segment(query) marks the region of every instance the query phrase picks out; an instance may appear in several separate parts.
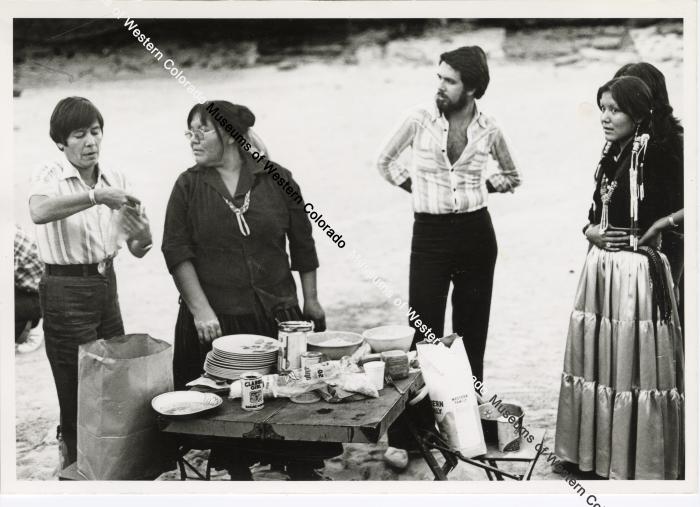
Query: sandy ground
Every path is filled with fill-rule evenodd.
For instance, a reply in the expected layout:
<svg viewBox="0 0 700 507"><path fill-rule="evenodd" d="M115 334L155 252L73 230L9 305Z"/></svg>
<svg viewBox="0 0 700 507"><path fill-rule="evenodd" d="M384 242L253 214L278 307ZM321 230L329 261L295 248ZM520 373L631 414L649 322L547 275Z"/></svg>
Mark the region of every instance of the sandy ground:
<svg viewBox="0 0 700 507"><path fill-rule="evenodd" d="M503 32L489 30L469 36L490 48L491 84L479 106L497 119L509 139L524 177L524 185L514 194L493 196L489 204L499 244L485 373L488 390L524 406L526 426L548 429L547 444L552 446L559 381L569 311L586 248L581 233L593 185L592 174L603 142L594 101L597 87L610 78L621 63L647 57L666 73L672 103L682 112L681 66L667 55L658 56L658 44L646 44L652 35L643 32L638 44L605 58L592 53L565 61L550 59L507 60L501 50ZM309 200L348 243L343 251L322 235L315 235L320 259L319 292L330 329L360 331L376 325L404 322L404 316L362 275L351 260L349 250L355 248L398 294L406 298L412 218L410 196L381 180L374 165L378 150L411 105L432 100L435 86L434 67L421 59L384 58L372 48L365 49L357 66L338 63L307 63L285 70L272 65L240 70L188 69L188 75L208 96L246 104L257 114L256 129L270 148L273 158L292 170ZM166 202L176 176L193 162L182 132L192 100L155 62L145 75L102 79L78 78L71 82L49 73L43 82L24 87L21 97L14 99L14 206L16 223L30 227L26 199L31 171L42 161L60 156L47 134L50 113L57 100L68 95L88 96L101 110L106 120L101 163L122 169L147 207L157 245L142 261L121 252L117 264L121 306L127 332L142 332L172 342L178 297L159 250ZM56 478L57 451L55 437L59 406L44 349L15 357L17 478L49 480ZM347 445L343 456L329 461L325 473L336 479L431 479L427 466L419 460L412 461L407 471L399 474L382 463L383 446ZM435 51L458 45L460 41L415 40L407 45ZM483 473L461 464L451 478L485 480ZM542 462L535 470L535 479L557 478ZM269 480L281 477L261 469L255 478Z"/></svg>

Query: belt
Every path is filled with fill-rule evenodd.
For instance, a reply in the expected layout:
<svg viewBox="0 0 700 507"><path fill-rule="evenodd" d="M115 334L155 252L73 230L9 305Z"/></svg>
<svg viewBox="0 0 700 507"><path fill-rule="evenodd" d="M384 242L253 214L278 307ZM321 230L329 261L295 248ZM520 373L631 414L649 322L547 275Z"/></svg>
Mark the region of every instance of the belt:
<svg viewBox="0 0 700 507"><path fill-rule="evenodd" d="M47 274L57 276L72 276L81 277L101 275L99 268L100 264L96 263L94 264L75 264L67 265L45 264L45 269ZM109 261L104 263L104 272L111 268L112 263L110 259Z"/></svg>
<svg viewBox="0 0 700 507"><path fill-rule="evenodd" d="M474 211L457 213L432 214L420 212L414 212L414 220L425 223L442 224L440 223L455 224L462 223L482 219L488 215L488 207L483 207Z"/></svg>

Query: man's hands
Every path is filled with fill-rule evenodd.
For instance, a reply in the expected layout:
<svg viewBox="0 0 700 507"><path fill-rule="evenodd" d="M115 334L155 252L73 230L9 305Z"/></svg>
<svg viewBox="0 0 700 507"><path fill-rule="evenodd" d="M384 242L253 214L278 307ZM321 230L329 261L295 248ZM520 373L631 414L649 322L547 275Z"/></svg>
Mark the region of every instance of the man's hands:
<svg viewBox="0 0 700 507"><path fill-rule="evenodd" d="M604 232L600 232L600 224L597 225L593 225L587 228L585 234L589 242L601 249L609 251L619 251L623 248L629 245L629 234L623 231L607 230Z"/></svg>
<svg viewBox="0 0 700 507"><path fill-rule="evenodd" d="M412 181L410 177L401 184L398 186L409 193L413 192L412 191Z"/></svg>
<svg viewBox="0 0 700 507"><path fill-rule="evenodd" d="M107 187L95 189L95 199L97 203L105 205L114 210L118 210L122 207L126 205L134 206L141 203L139 199L119 188Z"/></svg>
<svg viewBox="0 0 700 507"><path fill-rule="evenodd" d="M123 223L126 233L127 231L129 241L137 241L139 245L144 246L152 243L150 224L148 218L143 210L140 211L131 206L128 205L124 207L123 214Z"/></svg>

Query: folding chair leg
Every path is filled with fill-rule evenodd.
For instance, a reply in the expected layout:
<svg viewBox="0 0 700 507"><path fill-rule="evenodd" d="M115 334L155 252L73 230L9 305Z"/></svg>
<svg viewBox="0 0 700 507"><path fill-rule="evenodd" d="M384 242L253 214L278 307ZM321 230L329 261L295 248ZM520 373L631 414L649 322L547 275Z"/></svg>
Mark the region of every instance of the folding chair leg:
<svg viewBox="0 0 700 507"><path fill-rule="evenodd" d="M496 477L497 481L504 481L503 475L499 472L493 472ZM489 465L493 467L494 468L498 469L498 465L496 461L497 460L488 460Z"/></svg>
<svg viewBox="0 0 700 507"><path fill-rule="evenodd" d="M187 475L184 463L184 459L181 455L177 458L177 462L180 473L180 479L181 481L185 481L187 479Z"/></svg>
<svg viewBox="0 0 700 507"><path fill-rule="evenodd" d="M523 480L529 481L536 465L539 459L543 452L544 435L543 435L542 439L540 443L540 452L539 450L530 464L526 473L524 476Z"/></svg>
<svg viewBox="0 0 700 507"><path fill-rule="evenodd" d="M458 464L458 461L456 457L448 452L442 449L438 449L442 455L445 460L444 465L443 463L442 470L446 477L451 471L455 469Z"/></svg>
<svg viewBox="0 0 700 507"><path fill-rule="evenodd" d="M430 468L434 475L436 480L444 481L448 480L445 472L442 467L439 466L432 453L420 442L419 443L420 449L424 459Z"/></svg>
<svg viewBox="0 0 700 507"><path fill-rule="evenodd" d="M444 481L448 480L446 473L438 464L430 450L425 446L424 441L419 435L415 427L409 419L407 422L407 427L415 440L424 459L431 470L436 480Z"/></svg>

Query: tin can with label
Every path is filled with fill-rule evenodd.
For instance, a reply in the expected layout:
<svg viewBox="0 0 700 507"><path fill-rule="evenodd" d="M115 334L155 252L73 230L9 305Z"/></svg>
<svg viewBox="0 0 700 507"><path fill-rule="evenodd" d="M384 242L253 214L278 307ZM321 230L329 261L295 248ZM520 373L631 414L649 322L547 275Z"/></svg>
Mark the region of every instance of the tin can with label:
<svg viewBox="0 0 700 507"><path fill-rule="evenodd" d="M321 362L323 356L321 352L312 351L308 351L300 355L302 356L300 358L301 367L304 371L304 377L307 379L311 379L311 365L317 364Z"/></svg>
<svg viewBox="0 0 700 507"><path fill-rule="evenodd" d="M243 410L250 411L254 411L262 409L264 405L263 390L263 380L262 375L256 372L247 372L240 375L241 387L241 406Z"/></svg>
<svg viewBox="0 0 700 507"><path fill-rule="evenodd" d="M278 372L282 373L287 371L301 368L301 355L307 351L307 334L313 331L313 323L304 321L286 321L279 323L278 327L279 331L278 336L280 343L280 347L278 357Z"/></svg>

